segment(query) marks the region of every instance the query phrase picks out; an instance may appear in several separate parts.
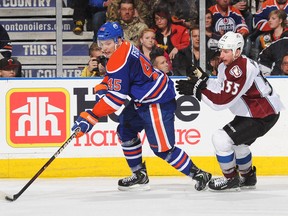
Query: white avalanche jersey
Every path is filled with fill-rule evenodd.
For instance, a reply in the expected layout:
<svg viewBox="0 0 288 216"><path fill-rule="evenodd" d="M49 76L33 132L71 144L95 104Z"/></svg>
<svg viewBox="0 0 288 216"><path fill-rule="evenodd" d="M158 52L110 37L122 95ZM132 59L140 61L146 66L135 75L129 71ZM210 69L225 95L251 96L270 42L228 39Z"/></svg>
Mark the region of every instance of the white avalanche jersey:
<svg viewBox="0 0 288 216"><path fill-rule="evenodd" d="M256 62L244 56L241 56L228 66L225 66L222 62L218 68L218 75L216 79L208 79L206 89L202 90L202 100L214 110L221 110L229 108L234 115L246 117L259 118L263 118L269 115L278 113L283 107L279 97L266 79L262 75Z"/></svg>

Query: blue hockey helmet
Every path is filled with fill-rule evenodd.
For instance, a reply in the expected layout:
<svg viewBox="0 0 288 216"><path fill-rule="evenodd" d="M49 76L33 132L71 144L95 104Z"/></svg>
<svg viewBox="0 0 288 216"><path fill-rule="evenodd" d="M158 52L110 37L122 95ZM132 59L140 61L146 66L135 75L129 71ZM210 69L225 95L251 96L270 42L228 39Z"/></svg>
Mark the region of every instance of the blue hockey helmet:
<svg viewBox="0 0 288 216"><path fill-rule="evenodd" d="M117 22L106 22L106 23L102 25L99 29L97 33L97 40L106 40L113 39L116 44L118 38L123 38L124 36L123 30L119 23Z"/></svg>

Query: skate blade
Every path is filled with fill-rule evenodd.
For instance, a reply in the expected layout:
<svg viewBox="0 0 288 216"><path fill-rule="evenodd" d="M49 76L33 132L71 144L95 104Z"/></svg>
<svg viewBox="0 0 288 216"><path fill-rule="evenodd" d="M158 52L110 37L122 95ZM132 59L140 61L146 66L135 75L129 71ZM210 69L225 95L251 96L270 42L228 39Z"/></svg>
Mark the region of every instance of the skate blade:
<svg viewBox="0 0 288 216"><path fill-rule="evenodd" d="M256 188L255 184L254 186L241 186L241 189L248 190L252 189L256 189Z"/></svg>
<svg viewBox="0 0 288 216"><path fill-rule="evenodd" d="M141 183L141 185L137 184L138 185L134 185L129 187L122 186L118 186L118 190L123 191L147 191L151 189L150 186L151 185L146 184L142 185Z"/></svg>
<svg viewBox="0 0 288 216"><path fill-rule="evenodd" d="M239 187L235 187L237 188L233 188L221 190L216 190L209 188L208 189L209 191L214 192L240 192L241 190L241 188Z"/></svg>

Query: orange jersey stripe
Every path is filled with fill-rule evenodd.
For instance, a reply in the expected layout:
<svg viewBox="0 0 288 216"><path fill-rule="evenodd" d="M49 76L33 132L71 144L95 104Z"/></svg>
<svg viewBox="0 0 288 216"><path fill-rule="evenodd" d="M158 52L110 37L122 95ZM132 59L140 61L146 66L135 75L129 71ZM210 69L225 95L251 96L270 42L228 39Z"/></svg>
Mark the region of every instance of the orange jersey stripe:
<svg viewBox="0 0 288 216"><path fill-rule="evenodd" d="M134 155L139 153L142 152L142 149L141 149L134 151L130 152L126 152L125 150L124 154L127 155Z"/></svg>
<svg viewBox="0 0 288 216"><path fill-rule="evenodd" d="M119 104L124 104L125 101L121 100L120 100L112 95L112 94L108 92L107 94L109 97L110 98L114 101Z"/></svg>
<svg viewBox="0 0 288 216"><path fill-rule="evenodd" d="M110 106L102 99L93 107L92 111L94 114L100 118L101 117L106 116L113 113L117 111L118 110L116 110Z"/></svg>
<svg viewBox="0 0 288 216"><path fill-rule="evenodd" d="M156 129L156 133L158 136L161 148L161 152L164 152L169 150L170 149L167 144L165 137L165 131L162 130L161 121L160 113L158 111L157 104L153 104L151 105L152 109L152 113Z"/></svg>
<svg viewBox="0 0 288 216"><path fill-rule="evenodd" d="M94 87L94 92L98 92L100 90L108 90L107 85L106 85L102 83L99 84Z"/></svg>
<svg viewBox="0 0 288 216"><path fill-rule="evenodd" d="M184 161L186 161L187 157L186 153L183 158L182 157L181 161L178 162L177 165L174 166L174 168L178 169L182 164L183 166Z"/></svg>
<svg viewBox="0 0 288 216"><path fill-rule="evenodd" d="M164 76L164 80L163 78L161 85L158 87L157 91L153 92L155 93L148 98L153 98L157 96L159 93L160 92L162 91L167 82L167 76Z"/></svg>

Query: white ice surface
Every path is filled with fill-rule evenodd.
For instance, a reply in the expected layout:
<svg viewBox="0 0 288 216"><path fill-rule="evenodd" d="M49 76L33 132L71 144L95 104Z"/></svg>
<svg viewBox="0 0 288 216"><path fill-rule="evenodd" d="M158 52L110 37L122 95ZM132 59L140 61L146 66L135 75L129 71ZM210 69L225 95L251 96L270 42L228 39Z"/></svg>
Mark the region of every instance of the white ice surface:
<svg viewBox="0 0 288 216"><path fill-rule="evenodd" d="M151 191L125 192L117 190L117 184L118 178L80 178L58 179L46 179L38 178L15 202L9 202L5 200L0 200L0 215L5 216L96 216L159 216L178 216L187 215L191 216L206 215L240 215L245 216L266 215L273 216L288 215L288 176L282 177L258 177L257 189L253 190L243 190L240 192L217 192L205 191L199 192L194 189L194 184L188 177L150 177ZM16 194L31 179L0 179L0 191L10 195Z"/></svg>

